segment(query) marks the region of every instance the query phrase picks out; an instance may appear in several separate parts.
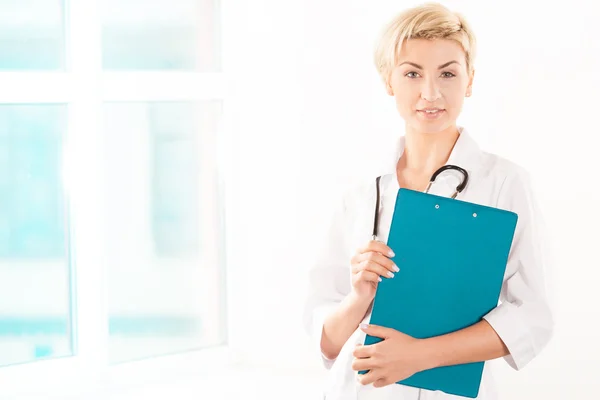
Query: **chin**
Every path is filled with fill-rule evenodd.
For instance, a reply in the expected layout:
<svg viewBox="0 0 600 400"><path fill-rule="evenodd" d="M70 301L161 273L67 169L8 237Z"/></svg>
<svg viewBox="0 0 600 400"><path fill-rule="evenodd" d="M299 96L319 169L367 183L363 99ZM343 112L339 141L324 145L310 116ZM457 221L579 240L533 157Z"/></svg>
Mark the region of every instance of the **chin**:
<svg viewBox="0 0 600 400"><path fill-rule="evenodd" d="M437 122L433 123L428 123L420 121L415 121L415 123L411 124L411 128L416 132L427 134L435 134L443 132L449 128L453 124Z"/></svg>
<svg viewBox="0 0 600 400"><path fill-rule="evenodd" d="M414 111L406 109L398 109L401 118L405 121L405 125L406 129L418 133L432 135L444 132L450 129L454 129L456 126L456 120L453 112L447 109L441 118L433 120L425 120Z"/></svg>

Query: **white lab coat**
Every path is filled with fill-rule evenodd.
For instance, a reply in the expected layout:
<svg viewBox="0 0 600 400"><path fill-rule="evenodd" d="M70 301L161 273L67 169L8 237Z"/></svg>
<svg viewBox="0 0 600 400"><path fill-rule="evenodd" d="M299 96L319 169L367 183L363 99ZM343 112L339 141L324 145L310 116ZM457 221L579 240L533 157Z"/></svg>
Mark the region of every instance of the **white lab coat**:
<svg viewBox="0 0 600 400"><path fill-rule="evenodd" d="M503 358L514 370L520 370L542 351L552 336L553 320L545 286L546 253L542 246L541 220L526 171L514 163L495 155L482 151L464 128L459 127L460 134L447 163L457 165L468 171L470 178L468 186L456 199L517 212L519 217L500 296L500 304L484 317L500 336L511 353ZM365 245L371 237L376 196L375 177L357 186L345 194L335 213L321 251L310 271L309 290L304 313L304 324L312 338L315 350L322 358L329 375L325 390L325 398L329 400L364 400L387 399L402 400L465 399L438 391L432 391L395 384L380 388L358 383L351 365L353 359L352 352L357 343L363 343L366 334L358 328L345 344L336 360L328 360L320 353L320 339L324 320L351 290L350 260L357 249ZM404 137L401 137L395 161L387 175L382 175L380 207L379 239L386 243L399 187L396 172L396 163L404 150ZM429 193L450 197L462 175L446 172L438 176ZM485 364L478 400L494 400L498 398L489 362ZM362 322L370 322L369 310Z"/></svg>

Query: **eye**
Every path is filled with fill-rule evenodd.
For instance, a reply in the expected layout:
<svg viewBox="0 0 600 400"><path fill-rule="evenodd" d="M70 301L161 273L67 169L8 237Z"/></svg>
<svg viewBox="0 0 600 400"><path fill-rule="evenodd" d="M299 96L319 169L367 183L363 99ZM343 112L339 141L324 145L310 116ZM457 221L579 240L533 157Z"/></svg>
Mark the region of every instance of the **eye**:
<svg viewBox="0 0 600 400"><path fill-rule="evenodd" d="M416 72L412 71L410 72L408 72L405 76L409 78L416 78L415 74L416 75L419 75Z"/></svg>
<svg viewBox="0 0 600 400"><path fill-rule="evenodd" d="M455 76L453 73L449 72L445 72L441 75L445 78L451 78Z"/></svg>

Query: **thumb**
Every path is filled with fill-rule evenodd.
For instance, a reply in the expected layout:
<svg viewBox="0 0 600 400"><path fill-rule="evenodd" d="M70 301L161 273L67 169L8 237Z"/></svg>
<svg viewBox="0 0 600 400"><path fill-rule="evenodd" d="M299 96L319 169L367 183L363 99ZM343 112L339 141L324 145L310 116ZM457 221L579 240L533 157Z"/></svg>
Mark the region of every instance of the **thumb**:
<svg viewBox="0 0 600 400"><path fill-rule="evenodd" d="M363 323L364 324L360 324L360 328L366 333L372 336L384 339L386 339L390 337L393 330L392 329L380 326Z"/></svg>

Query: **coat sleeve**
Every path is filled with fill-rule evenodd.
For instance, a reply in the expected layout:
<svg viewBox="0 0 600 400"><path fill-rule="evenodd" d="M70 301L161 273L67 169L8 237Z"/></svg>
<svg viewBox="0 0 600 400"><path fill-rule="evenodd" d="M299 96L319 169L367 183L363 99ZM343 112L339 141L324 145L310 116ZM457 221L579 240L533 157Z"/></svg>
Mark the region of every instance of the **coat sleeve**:
<svg viewBox="0 0 600 400"><path fill-rule="evenodd" d="M541 352L552 337L554 325L553 316L546 287L549 265L548 248L542 223L541 213L536 202L527 172L519 169L504 180L498 201L498 208L509 210L518 214L518 220L508 260L500 297L501 304L489 312L484 318L493 328L508 348L510 354L503 358L514 370L520 370Z"/></svg>
<svg viewBox="0 0 600 400"><path fill-rule="evenodd" d="M324 322L328 315L334 311L351 290L350 271L350 260L351 256L348 250L346 235L348 227L346 215L346 204L343 195L335 208L323 239L321 240L320 247L309 271L308 287L307 296L304 307L303 318L304 327L310 337L314 350L321 356L325 369L330 369L335 361L327 358L322 354L320 347L321 336Z"/></svg>

